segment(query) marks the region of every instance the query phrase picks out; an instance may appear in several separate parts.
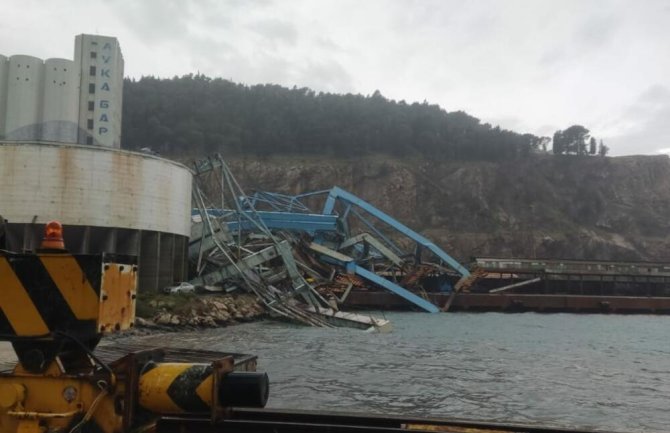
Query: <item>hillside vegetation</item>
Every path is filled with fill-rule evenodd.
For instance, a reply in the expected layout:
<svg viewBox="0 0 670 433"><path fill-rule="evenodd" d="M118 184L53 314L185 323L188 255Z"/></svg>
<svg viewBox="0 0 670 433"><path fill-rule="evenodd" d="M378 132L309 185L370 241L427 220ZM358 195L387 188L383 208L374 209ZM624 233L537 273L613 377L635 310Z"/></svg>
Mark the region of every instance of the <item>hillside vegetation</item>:
<svg viewBox="0 0 670 433"><path fill-rule="evenodd" d="M146 147L165 156L201 155L219 152L229 155L292 155L301 154L352 157L373 154L383 154L402 157L416 155L439 159L472 160L506 160L526 157L540 145L542 138L529 134L520 134L487 124L461 111L448 112L436 105L400 102L386 99L377 91L371 96L318 93L306 88L287 88L276 85L247 86L220 79L213 79L200 75L189 75L180 78L164 79L145 77L139 80L126 80L124 84L123 135L124 147L137 150Z"/></svg>

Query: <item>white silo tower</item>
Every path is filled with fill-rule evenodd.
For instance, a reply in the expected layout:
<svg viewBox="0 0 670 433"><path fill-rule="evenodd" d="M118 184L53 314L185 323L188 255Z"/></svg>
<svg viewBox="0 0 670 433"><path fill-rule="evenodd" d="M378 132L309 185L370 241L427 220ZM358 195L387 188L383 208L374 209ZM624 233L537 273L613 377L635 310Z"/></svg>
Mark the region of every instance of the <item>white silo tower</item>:
<svg viewBox="0 0 670 433"><path fill-rule="evenodd" d="M0 55L0 140L4 139L5 135L6 111L7 98L8 74L8 70L9 64L7 56Z"/></svg>
<svg viewBox="0 0 670 433"><path fill-rule="evenodd" d="M9 58L7 78L7 92L5 134L5 139L10 140L28 141L40 139L43 92L44 64L41 59L32 56L22 55L14 55Z"/></svg>
<svg viewBox="0 0 670 433"><path fill-rule="evenodd" d="M64 59L46 59L44 70L44 92L41 124L42 129L41 140L68 143L76 143L78 138L80 74L73 61Z"/></svg>

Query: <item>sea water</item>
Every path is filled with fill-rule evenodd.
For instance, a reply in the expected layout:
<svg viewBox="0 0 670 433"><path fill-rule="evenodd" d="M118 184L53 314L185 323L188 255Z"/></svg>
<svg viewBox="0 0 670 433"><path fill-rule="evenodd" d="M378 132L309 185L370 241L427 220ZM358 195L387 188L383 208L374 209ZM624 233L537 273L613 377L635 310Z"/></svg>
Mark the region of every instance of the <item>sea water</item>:
<svg viewBox="0 0 670 433"><path fill-rule="evenodd" d="M395 327L390 334L367 333L356 330L312 328L271 321L193 332L135 338L135 342L254 354L259 356L258 370L266 370L272 383L268 407L458 418L475 420L623 431L667 431L670 427L670 317L556 314L384 313Z"/></svg>

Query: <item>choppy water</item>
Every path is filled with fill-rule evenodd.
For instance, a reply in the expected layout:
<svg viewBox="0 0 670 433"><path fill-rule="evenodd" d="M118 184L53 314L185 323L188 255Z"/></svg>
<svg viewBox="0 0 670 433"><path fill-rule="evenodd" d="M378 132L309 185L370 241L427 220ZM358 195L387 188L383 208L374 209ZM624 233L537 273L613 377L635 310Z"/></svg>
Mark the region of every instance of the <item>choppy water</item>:
<svg viewBox="0 0 670 433"><path fill-rule="evenodd" d="M458 314L386 313L395 325L392 334L365 333L347 329L316 329L274 322L255 323L215 330L142 338L150 343L258 354L259 370L267 370L271 380L270 407L354 411L448 417L623 431L670 431L670 317L652 316L556 315L524 314Z"/></svg>

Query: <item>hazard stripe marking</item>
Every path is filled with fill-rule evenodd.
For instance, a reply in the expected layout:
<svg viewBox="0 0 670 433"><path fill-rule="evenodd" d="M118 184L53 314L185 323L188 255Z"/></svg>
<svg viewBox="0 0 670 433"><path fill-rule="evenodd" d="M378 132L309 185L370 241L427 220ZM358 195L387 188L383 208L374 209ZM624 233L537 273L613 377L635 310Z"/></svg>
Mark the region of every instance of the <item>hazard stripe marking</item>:
<svg viewBox="0 0 670 433"><path fill-rule="evenodd" d="M190 367L190 364L164 363L159 365L154 365L141 374L139 390L140 395L139 402L146 409L152 412L161 413L183 413L183 409L177 405L167 393L167 389L180 374Z"/></svg>
<svg viewBox="0 0 670 433"><path fill-rule="evenodd" d="M12 335L16 335L14 329L6 316L3 311L1 307L0 309L0 334ZM1 275L0 273L0 277L1 279Z"/></svg>
<svg viewBox="0 0 670 433"><path fill-rule="evenodd" d="M174 380L167 390L167 393L174 403L180 407L184 412L195 413L201 413L210 411L210 406L197 394L197 389L212 373L212 367L209 365L192 365L179 375Z"/></svg>
<svg viewBox="0 0 670 433"><path fill-rule="evenodd" d="M51 330L59 330L72 329L76 325L78 330L83 330L83 324L77 320L65 299L38 257L34 256L24 256L10 259L9 263L29 297L47 326Z"/></svg>
<svg viewBox="0 0 670 433"><path fill-rule="evenodd" d="M196 393L200 398L204 402L211 402L212 398L212 388L214 384L214 376L210 373L208 377L203 381L201 383L196 389Z"/></svg>
<svg viewBox="0 0 670 433"><path fill-rule="evenodd" d="M100 256L85 254L72 255L77 262L79 266L86 276L86 278L99 298L100 293L102 274L102 265Z"/></svg>
<svg viewBox="0 0 670 433"><path fill-rule="evenodd" d="M99 310L99 298L89 282L86 275L73 256L69 255L61 255L57 256L43 256L39 258L73 313L78 320L93 320L97 319Z"/></svg>
<svg viewBox="0 0 670 433"><path fill-rule="evenodd" d="M32 335L42 335L49 332L49 328L42 318L38 310L19 279L6 259L0 257L0 279L1 283L0 292L0 308L17 335L27 336Z"/></svg>

